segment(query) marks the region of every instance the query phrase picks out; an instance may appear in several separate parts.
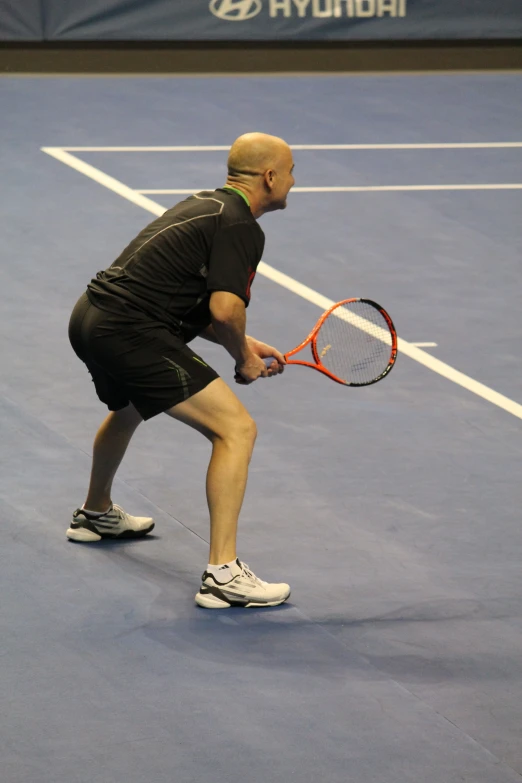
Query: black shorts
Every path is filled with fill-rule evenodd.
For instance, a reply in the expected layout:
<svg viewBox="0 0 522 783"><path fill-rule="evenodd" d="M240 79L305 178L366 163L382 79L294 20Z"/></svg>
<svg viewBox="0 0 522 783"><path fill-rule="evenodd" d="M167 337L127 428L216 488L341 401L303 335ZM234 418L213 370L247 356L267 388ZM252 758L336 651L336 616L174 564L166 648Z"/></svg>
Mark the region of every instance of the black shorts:
<svg viewBox="0 0 522 783"><path fill-rule="evenodd" d="M112 314L95 307L84 293L74 307L69 324L69 338L74 351L86 365L92 377L99 399L113 411L122 409L131 402L145 420L169 409L200 391L219 376L211 367L165 326L158 322Z"/></svg>

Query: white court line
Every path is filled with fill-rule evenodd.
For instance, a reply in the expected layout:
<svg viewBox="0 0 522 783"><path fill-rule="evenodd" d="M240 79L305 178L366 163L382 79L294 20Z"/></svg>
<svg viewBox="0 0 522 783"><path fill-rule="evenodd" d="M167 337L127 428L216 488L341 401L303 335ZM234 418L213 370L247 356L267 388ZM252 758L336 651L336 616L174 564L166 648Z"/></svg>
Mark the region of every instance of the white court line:
<svg viewBox="0 0 522 783"><path fill-rule="evenodd" d="M437 359L411 343L399 338L398 347L400 352L451 381L522 420L522 405L512 400ZM45 147L41 150L135 204L157 216L163 215L165 208L156 202L136 192L121 182L86 163L60 148L54 147ZM334 301L330 299L261 261L258 267L259 273L295 294L325 310L333 305Z"/></svg>
<svg viewBox="0 0 522 783"><path fill-rule="evenodd" d="M438 345L437 343L433 342L412 342L411 345L421 348L422 347L437 347Z"/></svg>
<svg viewBox="0 0 522 783"><path fill-rule="evenodd" d="M290 144L292 150L403 150L426 149L484 149L507 148L522 148L522 142L471 142L469 143L430 143L390 144ZM59 148L69 152L201 152L228 151L230 146L215 145L217 146L121 146L66 146Z"/></svg>
<svg viewBox="0 0 522 783"><path fill-rule="evenodd" d="M162 215L165 211L164 207L133 190L122 183L118 180L106 174L100 170L72 155L58 147L41 147L42 151L46 153L116 193L139 206L158 216Z"/></svg>
<svg viewBox="0 0 522 783"><path fill-rule="evenodd" d="M195 188L189 189L186 188L182 189L136 189L137 193L145 194L168 195L166 194L175 195L193 194L205 190L205 188Z"/></svg>
<svg viewBox="0 0 522 783"><path fill-rule="evenodd" d="M416 185L372 186L319 186L315 187L295 186L292 189L291 193L338 192L390 192L413 191L462 191L485 190L522 190L522 183L501 183L497 184L450 184ZM192 189L136 189L136 192L141 194L174 195L197 193L201 188Z"/></svg>

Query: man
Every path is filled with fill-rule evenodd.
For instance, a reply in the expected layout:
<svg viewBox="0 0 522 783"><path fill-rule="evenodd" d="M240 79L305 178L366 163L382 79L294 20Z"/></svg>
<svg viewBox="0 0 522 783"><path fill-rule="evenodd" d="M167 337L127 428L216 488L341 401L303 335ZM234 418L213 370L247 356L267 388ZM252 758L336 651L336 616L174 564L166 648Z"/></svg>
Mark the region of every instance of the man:
<svg viewBox="0 0 522 783"><path fill-rule="evenodd" d="M111 410L95 437L90 485L84 505L75 511L66 536L73 541L91 542L109 538L144 536L155 527L152 519L131 516L111 502L112 481L138 423L163 412L204 434L213 444L206 485L210 519L210 557L195 602L207 608L274 606L286 600L291 592L288 584L269 584L257 578L236 556L237 525L246 485L248 468L256 435L256 425L238 398L210 366L186 344L197 335L222 345L235 360L236 382L247 384L283 372L285 357L275 348L246 335L246 313L251 287L264 247L264 235L256 220L264 213L285 208L288 191L294 184L292 151L281 138L253 132L239 137L230 148L226 186L198 193L177 204L142 230L107 271L99 272L73 310L69 328L70 343L91 373L98 396ZM264 358L274 357L267 368Z"/></svg>

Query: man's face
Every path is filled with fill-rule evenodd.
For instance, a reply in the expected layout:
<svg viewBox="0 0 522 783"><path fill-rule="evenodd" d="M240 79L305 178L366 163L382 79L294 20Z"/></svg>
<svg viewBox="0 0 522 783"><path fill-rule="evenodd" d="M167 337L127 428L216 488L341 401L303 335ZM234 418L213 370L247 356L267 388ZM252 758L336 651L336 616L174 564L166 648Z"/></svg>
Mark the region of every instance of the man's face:
<svg viewBox="0 0 522 783"><path fill-rule="evenodd" d="M271 195L270 211L281 209L285 209L287 205L287 197L290 190L296 182L293 174L294 164L291 150L289 148L282 151L277 162L277 167L274 167L273 185Z"/></svg>

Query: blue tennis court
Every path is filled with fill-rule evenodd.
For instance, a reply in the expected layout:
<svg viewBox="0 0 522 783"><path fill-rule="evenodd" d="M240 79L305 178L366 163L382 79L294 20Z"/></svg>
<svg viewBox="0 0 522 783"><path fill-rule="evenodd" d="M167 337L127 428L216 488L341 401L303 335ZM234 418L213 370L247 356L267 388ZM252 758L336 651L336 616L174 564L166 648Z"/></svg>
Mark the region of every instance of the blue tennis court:
<svg viewBox="0 0 522 783"><path fill-rule="evenodd" d="M0 470L2 618L0 684L0 778L7 783L223 783L240 777L256 783L420 783L511 783L522 778L522 629L521 424L522 74L272 77L6 77L1 79L2 264ZM239 553L263 578L292 584L291 600L277 609L211 612L193 605L207 553L208 517L203 486L210 446L201 436L162 415L140 426L116 480L114 499L131 513L155 516L155 532L144 541L74 545L64 538L71 512L84 501L94 434L106 412L66 338L70 311L92 276L112 262L144 225L187 193L223 184L227 148L237 136L252 129L284 137L294 148L296 185L287 210L261 218L267 242L248 313L248 333L288 351L304 338L322 312L318 302L356 296L373 298L390 311L401 339L397 365L383 382L361 389L344 388L305 368L289 367L280 378L234 389L257 421L259 432L240 524ZM197 340L196 349L232 384L234 363L221 347Z"/></svg>

